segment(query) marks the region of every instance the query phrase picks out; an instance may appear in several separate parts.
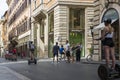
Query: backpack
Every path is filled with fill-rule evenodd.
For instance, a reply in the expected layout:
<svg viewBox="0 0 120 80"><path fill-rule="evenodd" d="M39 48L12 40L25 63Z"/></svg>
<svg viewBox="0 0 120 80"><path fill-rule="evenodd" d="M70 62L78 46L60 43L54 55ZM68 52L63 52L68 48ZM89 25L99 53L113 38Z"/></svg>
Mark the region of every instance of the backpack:
<svg viewBox="0 0 120 80"><path fill-rule="evenodd" d="M31 44L30 47L30 49L34 50L35 48L34 44Z"/></svg>

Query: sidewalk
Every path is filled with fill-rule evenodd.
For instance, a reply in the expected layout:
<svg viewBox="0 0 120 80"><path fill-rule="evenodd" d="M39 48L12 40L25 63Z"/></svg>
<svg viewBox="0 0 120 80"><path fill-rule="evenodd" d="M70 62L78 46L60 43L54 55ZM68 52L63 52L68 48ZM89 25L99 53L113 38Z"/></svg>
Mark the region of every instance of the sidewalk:
<svg viewBox="0 0 120 80"><path fill-rule="evenodd" d="M28 78L10 69L6 67L0 66L0 79L3 80L32 80Z"/></svg>

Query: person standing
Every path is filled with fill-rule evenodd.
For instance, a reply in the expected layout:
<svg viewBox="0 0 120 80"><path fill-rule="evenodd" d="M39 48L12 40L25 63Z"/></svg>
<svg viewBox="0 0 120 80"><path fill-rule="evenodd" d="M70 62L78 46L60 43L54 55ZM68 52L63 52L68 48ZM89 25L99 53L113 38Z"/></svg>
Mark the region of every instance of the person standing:
<svg viewBox="0 0 120 80"><path fill-rule="evenodd" d="M67 39L66 42L66 50L67 62L70 63L70 45Z"/></svg>
<svg viewBox="0 0 120 80"><path fill-rule="evenodd" d="M57 64L58 62L58 55L59 49L58 42L55 43L57 44L53 46L53 51L52 49L53 55L53 63L55 59L55 55L57 58Z"/></svg>
<svg viewBox="0 0 120 80"><path fill-rule="evenodd" d="M12 50L13 55L12 58L13 59L17 59L17 52L15 48Z"/></svg>
<svg viewBox="0 0 120 80"><path fill-rule="evenodd" d="M62 61L62 55L65 60L65 57L64 48L62 44L59 50L60 52L60 57Z"/></svg>
<svg viewBox="0 0 120 80"><path fill-rule="evenodd" d="M9 54L9 51L7 49L5 53L8 54Z"/></svg>
<svg viewBox="0 0 120 80"><path fill-rule="evenodd" d="M12 52L14 56L15 55L17 54L15 47Z"/></svg>
<svg viewBox="0 0 120 80"><path fill-rule="evenodd" d="M114 31L113 27L111 25L112 20L110 19L108 19L104 21L105 26L102 32L102 36L99 38L95 40L102 40L102 44L105 51L105 55L106 63L107 67L111 67L109 66L110 64L110 54L112 58L112 67L111 65L112 70L115 70L115 63L116 59L115 56L115 52L114 45L115 47L113 39Z"/></svg>
<svg viewBox="0 0 120 80"><path fill-rule="evenodd" d="M76 62L80 62L81 58L81 53L82 47L81 42L76 48Z"/></svg>

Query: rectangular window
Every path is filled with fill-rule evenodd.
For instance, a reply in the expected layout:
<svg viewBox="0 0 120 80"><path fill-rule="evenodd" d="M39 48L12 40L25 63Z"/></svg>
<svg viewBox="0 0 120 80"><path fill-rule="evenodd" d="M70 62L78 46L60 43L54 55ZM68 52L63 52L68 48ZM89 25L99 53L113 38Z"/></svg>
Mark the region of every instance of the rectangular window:
<svg viewBox="0 0 120 80"><path fill-rule="evenodd" d="M71 29L78 30L84 29L85 21L85 10L83 9L70 9L70 23L69 21L70 25L70 29L73 30Z"/></svg>
<svg viewBox="0 0 120 80"><path fill-rule="evenodd" d="M41 20L40 31L40 36L42 41L44 42L44 20Z"/></svg>
<svg viewBox="0 0 120 80"><path fill-rule="evenodd" d="M52 12L48 15L49 23L48 21L49 27L49 32L53 32L54 30L54 12Z"/></svg>
<svg viewBox="0 0 120 80"><path fill-rule="evenodd" d="M40 31L41 29L41 37L45 36L44 35L44 24L42 24L41 27Z"/></svg>

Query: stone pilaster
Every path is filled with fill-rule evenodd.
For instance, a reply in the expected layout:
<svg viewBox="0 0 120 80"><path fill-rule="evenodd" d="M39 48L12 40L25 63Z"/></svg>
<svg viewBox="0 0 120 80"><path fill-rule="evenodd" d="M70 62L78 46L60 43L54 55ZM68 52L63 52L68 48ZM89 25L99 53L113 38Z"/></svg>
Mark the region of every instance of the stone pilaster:
<svg viewBox="0 0 120 80"><path fill-rule="evenodd" d="M69 20L68 22L69 18L69 8L66 6L62 6L58 5L58 6L54 8L54 43L57 42L59 42L59 44L63 44L64 45L66 40L69 39Z"/></svg>
<svg viewBox="0 0 120 80"><path fill-rule="evenodd" d="M103 6L104 2L102 0L98 1L98 0L95 1L94 14L94 26L95 26L99 25L100 21L100 16L103 10L104 4ZM98 41L94 41L94 53L98 54L99 56L99 61L101 58L101 48L100 44L102 44ZM96 38L100 37L101 33L101 31L94 31L94 38Z"/></svg>
<svg viewBox="0 0 120 80"><path fill-rule="evenodd" d="M34 41L34 22L31 23L30 35L30 41Z"/></svg>
<svg viewBox="0 0 120 80"><path fill-rule="evenodd" d="M91 47L92 42L92 38L91 33L90 26L93 26L93 22L94 23L91 19L95 18L94 17L94 7L87 7L85 10L85 54L86 52L85 56L88 56L86 55L90 54L89 50Z"/></svg>
<svg viewBox="0 0 120 80"><path fill-rule="evenodd" d="M44 33L45 39L44 37L45 45L44 43L45 47L44 56L46 58L48 58L48 14L46 14L46 18L44 22L45 22L44 27Z"/></svg>

